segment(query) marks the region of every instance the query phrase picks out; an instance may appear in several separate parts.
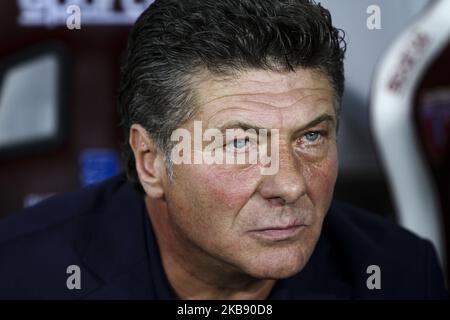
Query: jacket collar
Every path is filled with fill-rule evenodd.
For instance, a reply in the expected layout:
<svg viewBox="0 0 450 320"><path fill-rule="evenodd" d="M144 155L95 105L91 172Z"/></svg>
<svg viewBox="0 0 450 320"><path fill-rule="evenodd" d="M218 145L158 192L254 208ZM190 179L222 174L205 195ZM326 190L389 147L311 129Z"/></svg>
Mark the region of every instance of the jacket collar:
<svg viewBox="0 0 450 320"><path fill-rule="evenodd" d="M132 185L126 181L126 177L121 175L105 183L108 187L104 190L104 194L100 195L98 200L99 204L98 208L90 219L87 227L89 235L82 261L88 270L92 272L100 280L98 284L87 283L85 293L91 293L100 285L107 286L98 292L94 292L95 295L108 291L112 297L127 298L152 297L152 287L150 270L148 266L148 258L145 233L144 214L145 206L142 196L135 191Z"/></svg>

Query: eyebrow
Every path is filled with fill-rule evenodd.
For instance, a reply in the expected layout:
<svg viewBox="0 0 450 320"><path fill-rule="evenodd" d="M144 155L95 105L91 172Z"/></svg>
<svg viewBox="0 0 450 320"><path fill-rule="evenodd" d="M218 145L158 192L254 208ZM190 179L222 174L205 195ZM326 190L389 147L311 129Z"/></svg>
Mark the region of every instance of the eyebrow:
<svg viewBox="0 0 450 320"><path fill-rule="evenodd" d="M323 122L330 122L334 124L335 122L335 118L333 115L327 114L322 114L300 128L296 130L296 132L303 131L310 128L315 126Z"/></svg>
<svg viewBox="0 0 450 320"><path fill-rule="evenodd" d="M252 129L256 131L263 129L269 129L260 126L249 123L239 120L234 120L224 123L226 124L221 125L218 129L223 132L228 129L241 129L245 131ZM306 124L296 130L295 132L300 132L315 126L323 122L328 122L335 123L335 117L332 115L326 113L321 115L320 115Z"/></svg>

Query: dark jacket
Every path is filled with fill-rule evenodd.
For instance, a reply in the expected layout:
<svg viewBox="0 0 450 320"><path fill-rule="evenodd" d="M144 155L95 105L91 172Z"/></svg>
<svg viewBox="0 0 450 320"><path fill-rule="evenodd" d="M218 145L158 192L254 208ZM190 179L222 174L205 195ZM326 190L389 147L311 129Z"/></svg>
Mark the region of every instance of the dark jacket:
<svg viewBox="0 0 450 320"><path fill-rule="evenodd" d="M157 246L145 208L143 199L126 180L124 176L120 175L102 183L88 187L74 193L54 197L35 206L0 220L0 298L5 299L23 298L28 299L162 299L171 298L171 291L162 268ZM422 299L448 298L433 246L409 232L374 215L342 204L333 203L325 219L322 234L314 252L306 267L297 275L278 281L268 298L277 299ZM73 273L67 273L67 268L72 265L80 266L81 289L68 290L67 279ZM367 272L367 268L372 265L379 266L381 289L368 289L367 282L373 271Z"/></svg>

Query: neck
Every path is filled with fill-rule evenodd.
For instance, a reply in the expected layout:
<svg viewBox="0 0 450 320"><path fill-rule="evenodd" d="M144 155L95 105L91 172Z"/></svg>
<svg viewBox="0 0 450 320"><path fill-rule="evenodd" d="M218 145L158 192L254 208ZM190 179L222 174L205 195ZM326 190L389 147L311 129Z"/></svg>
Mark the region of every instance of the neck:
<svg viewBox="0 0 450 320"><path fill-rule="evenodd" d="M234 267L216 259L188 240L182 239L174 232L169 218L167 204L162 200L154 200L146 197L146 206L151 220L158 244L165 272L170 283L179 298L186 299L266 299L275 284L275 280L256 279L239 271Z"/></svg>

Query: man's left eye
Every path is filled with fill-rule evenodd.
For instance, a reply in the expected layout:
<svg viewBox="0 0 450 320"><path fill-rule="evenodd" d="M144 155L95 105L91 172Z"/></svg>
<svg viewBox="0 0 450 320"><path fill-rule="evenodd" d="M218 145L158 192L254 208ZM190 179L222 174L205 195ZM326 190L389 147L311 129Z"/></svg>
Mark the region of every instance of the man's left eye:
<svg viewBox="0 0 450 320"><path fill-rule="evenodd" d="M309 132L304 135L304 136L308 142L316 142L320 137L321 133L316 131L312 131L314 132Z"/></svg>

